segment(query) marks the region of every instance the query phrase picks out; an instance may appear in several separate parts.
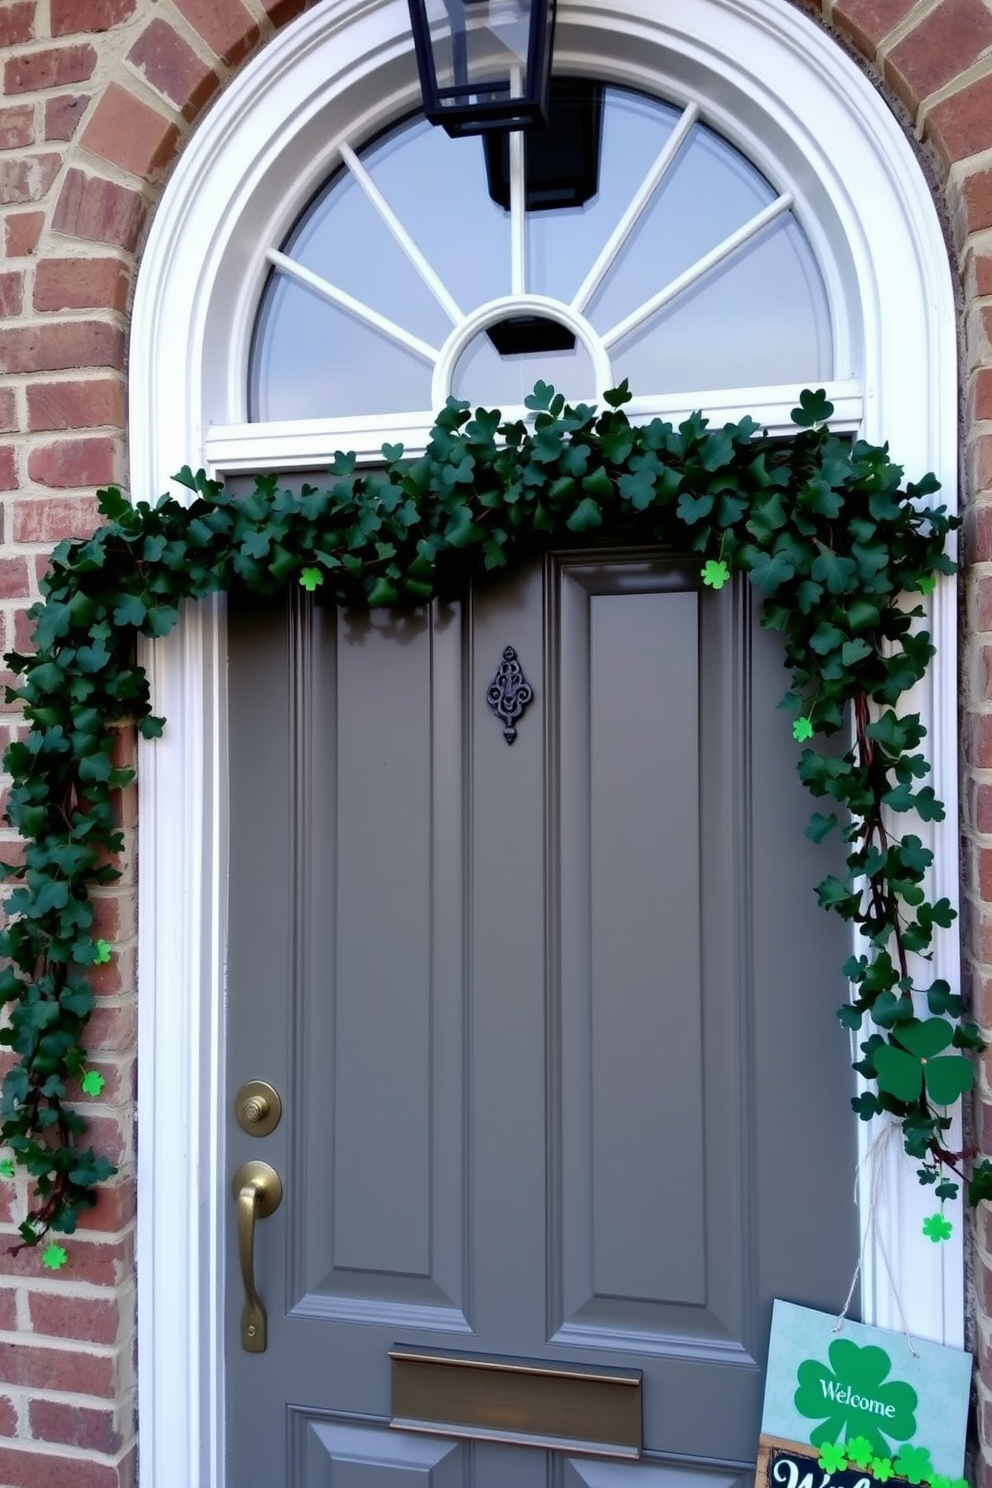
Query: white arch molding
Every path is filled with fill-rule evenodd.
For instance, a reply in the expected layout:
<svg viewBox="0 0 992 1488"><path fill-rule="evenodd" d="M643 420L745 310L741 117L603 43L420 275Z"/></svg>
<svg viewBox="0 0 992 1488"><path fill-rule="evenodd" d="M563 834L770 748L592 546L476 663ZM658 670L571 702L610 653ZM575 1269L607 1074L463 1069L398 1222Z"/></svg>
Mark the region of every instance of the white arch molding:
<svg viewBox="0 0 992 1488"><path fill-rule="evenodd" d="M935 469L952 501L956 472L955 322L948 264L936 212L911 148L877 94L831 39L784 0L700 0L677 6L653 0L563 0L555 53L560 70L588 72L701 108L703 118L731 139L783 191L789 191L819 259L833 312L838 423L873 440L887 439L912 474ZM222 603L187 606L177 632L144 651L156 709L169 719L163 740L141 746L138 1246L141 1463L143 1488L224 1488L221 1218L228 1199L221 1147L226 890L224 617ZM131 338L131 487L136 497L154 496L184 462L225 470L310 464L337 447L335 423L246 427L246 352L269 247L279 242L308 195L329 174L340 137L360 140L417 99L405 0L325 0L277 36L233 81L192 137L163 196L139 274ZM935 1248L919 1231L932 1200L890 1142L883 1202L865 1252L865 1315L898 1328L898 1292L913 1331L960 1345L963 1327L962 1251L959 1241ZM935 789L948 805L947 823L934 829L935 891L957 901L955 599L950 580L935 594L932 622L939 658L917 701L928 725ZM797 389L766 389L759 409L718 391L702 399L721 418L754 412L772 427L784 426ZM370 428L371 450L390 437L414 444L422 431L400 418L392 429ZM958 979L953 936L938 949L935 974Z"/></svg>

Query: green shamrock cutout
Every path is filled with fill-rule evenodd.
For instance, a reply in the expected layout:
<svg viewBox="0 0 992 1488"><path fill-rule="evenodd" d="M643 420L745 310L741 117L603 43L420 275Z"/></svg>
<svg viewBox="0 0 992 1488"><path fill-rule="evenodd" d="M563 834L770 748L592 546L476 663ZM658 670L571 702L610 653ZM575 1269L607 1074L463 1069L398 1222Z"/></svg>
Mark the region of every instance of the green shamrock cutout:
<svg viewBox="0 0 992 1488"><path fill-rule="evenodd" d="M951 1488L951 1481L949 1477L935 1472L931 1472L929 1480L930 1488Z"/></svg>
<svg viewBox="0 0 992 1488"><path fill-rule="evenodd" d="M320 569L312 567L307 567L302 570L299 581L302 587L311 593L320 585L324 583L324 575Z"/></svg>
<svg viewBox="0 0 992 1488"><path fill-rule="evenodd" d="M860 1435L848 1440L845 1444L845 1452L850 1462L862 1469L867 1468L874 1454L872 1444L866 1437Z"/></svg>
<svg viewBox="0 0 992 1488"><path fill-rule="evenodd" d="M952 1043L953 1029L945 1019L936 1017L923 1020L914 1019L901 1024L892 1036L899 1043L891 1042L878 1048L873 1055L879 1089L903 1101L917 1102L925 1087L927 1097L937 1105L950 1106L973 1085L972 1062L961 1053L943 1057L943 1051Z"/></svg>
<svg viewBox="0 0 992 1488"><path fill-rule="evenodd" d="M109 942L103 939L98 939L95 943L94 965L108 964L112 958L112 949Z"/></svg>
<svg viewBox="0 0 992 1488"><path fill-rule="evenodd" d="M807 717L801 717L794 722L792 726L792 732L794 740L801 742L813 737L814 729L810 719Z"/></svg>
<svg viewBox="0 0 992 1488"><path fill-rule="evenodd" d="M945 1219L941 1213L937 1212L925 1218L922 1225L922 1231L925 1236L935 1243L949 1239L953 1231L953 1226L951 1222Z"/></svg>
<svg viewBox="0 0 992 1488"><path fill-rule="evenodd" d="M99 1097L106 1083L104 1078L98 1071L90 1070L85 1073L81 1081L81 1088L84 1093L90 1096Z"/></svg>
<svg viewBox="0 0 992 1488"><path fill-rule="evenodd" d="M49 1243L42 1255L42 1265L48 1269L59 1270L66 1264L68 1258L66 1250L61 1246L55 1243Z"/></svg>
<svg viewBox="0 0 992 1488"><path fill-rule="evenodd" d="M896 1473L906 1479L910 1484L917 1485L929 1480L933 1471L930 1459L929 1449L907 1445L902 1448L895 1464Z"/></svg>
<svg viewBox="0 0 992 1488"><path fill-rule="evenodd" d="M797 1371L798 1385L794 1398L795 1407L801 1415L822 1421L810 1434L811 1444L822 1447L845 1436L854 1439L865 1438L873 1455L887 1456L890 1448L879 1426L879 1410L886 1411L882 1418L886 1435L901 1441L908 1440L916 1431L917 1393L909 1384L899 1381L884 1382L891 1368L891 1360L883 1349L874 1345L860 1347L847 1339L835 1339L828 1348L830 1367L815 1359L804 1360Z"/></svg>
<svg viewBox="0 0 992 1488"><path fill-rule="evenodd" d="M883 1483L893 1476L894 1469L891 1459L887 1457L874 1457L871 1462L870 1467L871 1476L878 1481Z"/></svg>
<svg viewBox="0 0 992 1488"><path fill-rule="evenodd" d="M15 1174L14 1164L12 1158L5 1158L0 1161L0 1176L9 1179L14 1178Z"/></svg>
<svg viewBox="0 0 992 1488"><path fill-rule="evenodd" d="M828 1474L844 1471L847 1466L847 1459L841 1446L829 1443L825 1443L820 1450L820 1465L823 1471Z"/></svg>
<svg viewBox="0 0 992 1488"><path fill-rule="evenodd" d="M704 584L709 586L716 590L720 590L729 580L730 572L727 563L722 560L708 560L702 569L701 574Z"/></svg>

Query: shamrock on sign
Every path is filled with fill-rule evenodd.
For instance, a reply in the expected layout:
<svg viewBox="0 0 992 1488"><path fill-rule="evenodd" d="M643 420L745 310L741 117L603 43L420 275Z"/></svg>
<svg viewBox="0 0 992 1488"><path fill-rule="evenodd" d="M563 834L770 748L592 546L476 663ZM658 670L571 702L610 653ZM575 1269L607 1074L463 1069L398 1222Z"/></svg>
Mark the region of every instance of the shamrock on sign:
<svg viewBox="0 0 992 1488"><path fill-rule="evenodd" d="M901 1441L908 1440L916 1431L917 1392L906 1382L886 1381L892 1362L884 1349L874 1345L859 1346L847 1339L836 1339L829 1347L829 1367L816 1359L803 1360L797 1373L799 1387L793 1398L799 1414L822 1422L810 1433L811 1444L821 1447L844 1437L866 1440L871 1453L878 1456L888 1456L891 1447L885 1436Z"/></svg>
<svg viewBox="0 0 992 1488"><path fill-rule="evenodd" d="M954 1030L945 1018L934 1017L926 1020L914 1019L901 1024L891 1035L893 1040L877 1049L873 1056L879 1090L907 1102L917 1102L924 1089L929 1100L940 1106L949 1106L972 1087L973 1077L972 1063L964 1054L944 1055L943 1051L951 1045Z"/></svg>
<svg viewBox="0 0 992 1488"><path fill-rule="evenodd" d="M55 1243L51 1243L47 1246L42 1255L42 1265L48 1269L59 1270L67 1263L67 1253L63 1247Z"/></svg>
<svg viewBox="0 0 992 1488"><path fill-rule="evenodd" d="M871 1476L878 1481L883 1483L893 1476L894 1470L892 1460L887 1457L874 1457L871 1462L870 1467Z"/></svg>
<svg viewBox="0 0 992 1488"><path fill-rule="evenodd" d="M907 1479L910 1484L917 1485L929 1480L933 1472L929 1449L907 1445L902 1448L895 1462L896 1474Z"/></svg>
<svg viewBox="0 0 992 1488"><path fill-rule="evenodd" d="M937 1212L923 1219L922 1231L925 1236L935 1243L949 1239L953 1231L953 1226L951 1222L945 1219L941 1213Z"/></svg>
<svg viewBox="0 0 992 1488"><path fill-rule="evenodd" d="M874 1454L872 1444L865 1436L860 1435L848 1440L845 1444L845 1452L850 1462L862 1469L867 1468Z"/></svg>
<svg viewBox="0 0 992 1488"><path fill-rule="evenodd" d="M843 1448L838 1445L825 1443L820 1450L820 1465L823 1471L828 1474L844 1471L848 1464Z"/></svg>
<svg viewBox="0 0 992 1488"><path fill-rule="evenodd" d="M730 572L727 563L723 560L708 560L701 571L703 583L717 590L721 589L729 580Z"/></svg>

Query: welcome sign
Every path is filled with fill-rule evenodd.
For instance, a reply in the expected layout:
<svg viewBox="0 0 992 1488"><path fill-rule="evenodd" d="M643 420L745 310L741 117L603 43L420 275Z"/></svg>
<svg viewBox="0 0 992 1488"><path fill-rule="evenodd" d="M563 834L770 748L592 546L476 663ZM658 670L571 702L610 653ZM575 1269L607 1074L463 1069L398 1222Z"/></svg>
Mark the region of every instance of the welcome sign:
<svg viewBox="0 0 992 1488"><path fill-rule="evenodd" d="M962 1476L972 1357L964 1352L849 1321L777 1300L774 1305L756 1482L759 1488L873 1488L877 1484L900 1488L900 1482L936 1488L968 1488Z"/></svg>

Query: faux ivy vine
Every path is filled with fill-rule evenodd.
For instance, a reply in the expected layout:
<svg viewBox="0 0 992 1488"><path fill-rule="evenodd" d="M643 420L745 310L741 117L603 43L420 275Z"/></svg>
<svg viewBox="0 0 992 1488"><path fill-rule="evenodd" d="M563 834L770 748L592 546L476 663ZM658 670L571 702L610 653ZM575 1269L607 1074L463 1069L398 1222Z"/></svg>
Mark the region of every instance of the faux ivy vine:
<svg viewBox="0 0 992 1488"><path fill-rule="evenodd" d="M112 883L123 838L114 813L115 794L134 777L114 761L118 729L132 721L147 739L162 733L135 650L135 636L162 637L177 623L180 601L235 589L269 595L293 581L339 605L421 605L458 587L469 572L497 569L527 553L591 539L661 543L699 554L701 583L718 590L739 570L763 595L762 625L782 634L792 683L784 705L794 711L800 778L831 810L814 813L807 833L816 840L838 831L847 844L847 875L826 877L816 890L821 904L858 925L864 948L844 966L854 994L838 1013L846 1029L873 1023L855 1067L873 1085L853 1101L862 1119L887 1111L902 1122L906 1146L940 1199L953 1196L970 1155L946 1149L947 1106L970 1086L979 1034L946 982L924 976L935 932L955 918L947 899L930 900L924 885L933 856L916 834L891 827L899 819L941 820L944 810L928 784L919 715L897 713L899 698L922 678L933 651L918 598L955 567L944 549L955 519L923 502L939 487L932 475L908 485L886 449L839 439L824 426L833 409L823 393L803 393L791 440L772 440L750 419L715 430L697 413L676 428L660 420L633 427L624 412L627 385L605 396L606 407L570 406L547 385L536 385L528 424L449 400L421 458L407 459L401 446L384 446L381 468L359 472L353 455L336 456L324 486L293 494L267 475L244 500L186 468L177 479L194 494L188 507L171 498L132 506L115 488L99 493L105 524L89 540L59 544L32 614L34 653L7 656L29 729L4 755L12 784L5 816L26 844L23 863L11 867L0 991L9 1019L0 1037L17 1055L2 1084L0 1139L32 1181L31 1209L20 1227L21 1244L35 1245L49 1230L71 1232L113 1167L87 1145L77 1095L100 1095L100 1077L86 1070L83 1034L94 1003L86 972L111 952L95 937L92 891ZM992 1166L984 1161L969 1178L971 1202L992 1195ZM821 752L814 740L848 727L848 753ZM64 1250L49 1245L47 1264L63 1264Z"/></svg>

